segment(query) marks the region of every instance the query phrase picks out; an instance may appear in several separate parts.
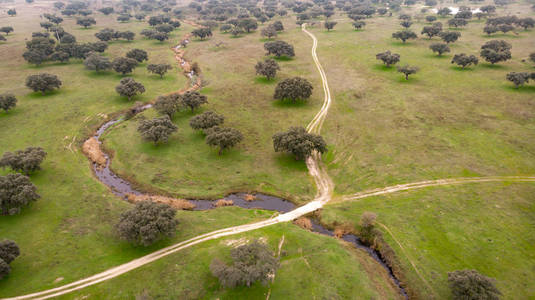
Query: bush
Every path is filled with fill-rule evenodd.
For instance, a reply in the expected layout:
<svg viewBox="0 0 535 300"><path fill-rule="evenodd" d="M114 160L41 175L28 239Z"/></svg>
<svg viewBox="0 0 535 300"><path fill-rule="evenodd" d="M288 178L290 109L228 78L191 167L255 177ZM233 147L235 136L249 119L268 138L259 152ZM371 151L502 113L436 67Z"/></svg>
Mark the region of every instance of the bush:
<svg viewBox="0 0 535 300"><path fill-rule="evenodd" d="M47 154L41 147L29 147L23 150L19 150L14 153L10 152L6 152L0 160L0 167L9 167L13 170L18 172L22 172L27 175L40 169L40 165L42 161L43 161Z"/></svg>
<svg viewBox="0 0 535 300"><path fill-rule="evenodd" d="M478 299L497 300L500 298L501 293L495 285L495 280L479 273L475 270L460 270L448 273L448 279L453 295L453 299L458 300L480 300Z"/></svg>
<svg viewBox="0 0 535 300"><path fill-rule="evenodd" d="M174 235L178 222L175 218L176 211L166 204L161 204L148 201L138 202L135 207L121 214L120 220L116 227L117 232L121 238L135 245L140 245L147 246L166 237L170 237Z"/></svg>
<svg viewBox="0 0 535 300"><path fill-rule="evenodd" d="M19 214L21 207L28 205L31 201L35 201L40 197L36 192L37 188L33 185L28 177L18 173L16 174L9 174L5 176L0 176L0 207L3 215L10 215Z"/></svg>

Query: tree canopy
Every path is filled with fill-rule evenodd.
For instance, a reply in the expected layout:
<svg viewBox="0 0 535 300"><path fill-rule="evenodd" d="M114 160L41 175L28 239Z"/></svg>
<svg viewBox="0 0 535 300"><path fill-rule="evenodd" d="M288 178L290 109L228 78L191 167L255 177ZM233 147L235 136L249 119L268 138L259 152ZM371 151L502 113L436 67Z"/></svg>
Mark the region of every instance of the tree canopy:
<svg viewBox="0 0 535 300"><path fill-rule="evenodd" d="M460 53L462 54L455 54L451 62L452 64L454 63L460 66L464 69L464 68L473 64L473 65L477 65L478 63L478 59L476 56L472 55L468 55L464 53Z"/></svg>
<svg viewBox="0 0 535 300"><path fill-rule="evenodd" d="M138 63L138 61L134 59L126 57L119 57L114 59L112 63L112 67L117 73L121 73L123 75L130 73L137 67Z"/></svg>
<svg viewBox="0 0 535 300"><path fill-rule="evenodd" d="M322 137L318 135L307 133L303 127L291 127L288 131L275 134L272 139L273 139L274 150L277 152L288 152L294 155L296 160L303 160L310 156L315 151L322 153L326 152L327 150L326 144Z"/></svg>
<svg viewBox="0 0 535 300"><path fill-rule="evenodd" d="M313 86L306 79L299 77L294 77L283 80L277 84L274 95L274 99L279 100L283 100L287 99L292 101L303 100L307 100L311 95L313 90Z"/></svg>
<svg viewBox="0 0 535 300"><path fill-rule="evenodd" d="M27 206L30 202L35 201L41 197L36 193L37 189L27 176L17 173L13 174L8 174L5 176L0 176L0 205L3 215L11 215L18 214L23 206Z"/></svg>
<svg viewBox="0 0 535 300"><path fill-rule="evenodd" d="M191 109L191 113L192 112L203 104L208 103L207 98L205 95L201 95L199 92L195 91L188 91L180 95L180 101L182 105L187 107Z"/></svg>
<svg viewBox="0 0 535 300"><path fill-rule="evenodd" d="M494 64L498 62L505 61L511 58L511 51L512 45L507 42L503 40L491 40L482 45L480 54L484 59L492 64Z"/></svg>
<svg viewBox="0 0 535 300"><path fill-rule="evenodd" d="M475 270L460 270L448 273L448 279L453 296L453 299L457 300L466 299L479 299L496 300L500 299L501 293L496 287L494 279L487 277L479 273Z"/></svg>
<svg viewBox="0 0 535 300"><path fill-rule="evenodd" d="M168 115L160 117L147 120L142 120L138 127L138 131L142 136L145 140L153 142L154 144L158 144L160 142L167 142L168 138L172 133L177 131L178 128L173 124Z"/></svg>
<svg viewBox="0 0 535 300"><path fill-rule="evenodd" d="M376 54L376 59L380 60L388 67L397 63L400 59L400 55L396 53L391 53L390 49L386 51L381 53Z"/></svg>
<svg viewBox="0 0 535 300"><path fill-rule="evenodd" d="M126 77L126 78L121 79L120 84L116 86L116 91L119 95L124 96L128 98L128 100L131 100L131 98L138 94L144 93L145 91L144 85L140 83L135 81L134 79L130 77Z"/></svg>
<svg viewBox="0 0 535 300"><path fill-rule="evenodd" d="M296 56L295 55L293 46L283 41L269 41L271 42L267 42L264 44L264 48L267 52L267 55L274 55L277 57L285 56L290 57Z"/></svg>
<svg viewBox="0 0 535 300"><path fill-rule="evenodd" d="M191 128L197 130L205 130L213 127L216 126L222 125L224 121L224 116L216 113L212 111L208 111L198 115L191 118L189 123Z"/></svg>
<svg viewBox="0 0 535 300"><path fill-rule="evenodd" d="M0 109L2 109L6 112L11 109L15 107L17 102L17 99L13 94L9 93L3 93L5 94L0 94Z"/></svg>
<svg viewBox="0 0 535 300"><path fill-rule="evenodd" d="M26 78L26 86L31 89L35 92L40 91L44 95L48 91L52 91L59 88L62 84L61 80L57 76L53 74L45 73L31 75Z"/></svg>
<svg viewBox="0 0 535 300"><path fill-rule="evenodd" d="M205 139L207 144L211 146L219 147L218 155L221 155L223 150L233 147L239 143L243 140L243 135L239 130L232 128L226 128L216 126L208 128L205 132L206 132L206 137Z"/></svg>
<svg viewBox="0 0 535 300"><path fill-rule="evenodd" d="M172 66L169 64L151 64L147 65L147 70L151 73L157 74L160 75L160 78L164 78L163 77L167 72L167 71L172 69Z"/></svg>
<svg viewBox="0 0 535 300"><path fill-rule="evenodd" d="M46 156L48 154L40 147L29 147L23 150L18 150L14 152L5 152L0 160L0 167L10 167L12 170L25 173L27 175L41 169L40 168L40 165Z"/></svg>
<svg viewBox="0 0 535 300"><path fill-rule="evenodd" d="M258 62L255 66L256 74L264 76L269 80L273 79L276 75L277 71L281 69L280 68L276 61L268 58L263 61L265 62Z"/></svg>

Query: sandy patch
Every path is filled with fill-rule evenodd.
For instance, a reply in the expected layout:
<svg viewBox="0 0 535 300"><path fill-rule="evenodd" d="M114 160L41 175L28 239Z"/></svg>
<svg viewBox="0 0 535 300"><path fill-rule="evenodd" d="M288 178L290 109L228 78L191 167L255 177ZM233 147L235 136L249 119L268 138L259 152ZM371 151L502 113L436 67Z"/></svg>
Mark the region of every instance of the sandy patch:
<svg viewBox="0 0 535 300"><path fill-rule="evenodd" d="M176 209L183 210L192 210L196 206L188 200L182 199L177 199L163 196L143 195L127 194L127 200L132 203L135 203L143 201L149 201L166 204Z"/></svg>
<svg viewBox="0 0 535 300"><path fill-rule="evenodd" d="M82 147L83 152L90 160L98 165L98 167L102 167L106 165L106 159L105 155L101 149L100 150L100 145L98 141L95 137L91 137L91 138L85 141Z"/></svg>

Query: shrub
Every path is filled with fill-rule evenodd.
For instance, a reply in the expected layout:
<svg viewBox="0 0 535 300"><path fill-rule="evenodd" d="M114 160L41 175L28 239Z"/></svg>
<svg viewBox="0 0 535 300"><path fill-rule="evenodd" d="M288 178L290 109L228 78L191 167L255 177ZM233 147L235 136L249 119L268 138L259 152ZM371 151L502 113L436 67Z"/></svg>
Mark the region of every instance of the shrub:
<svg viewBox="0 0 535 300"><path fill-rule="evenodd" d="M453 295L453 300L478 299L499 300L501 293L495 285L495 280L479 273L475 270L460 270L448 273L448 279Z"/></svg>
<svg viewBox="0 0 535 300"><path fill-rule="evenodd" d="M35 201L40 197L36 192L36 188L27 176L18 173L16 174L9 174L5 176L0 176L0 205L2 210L2 214L7 215L11 215L18 214L23 206L28 205L31 201Z"/></svg>

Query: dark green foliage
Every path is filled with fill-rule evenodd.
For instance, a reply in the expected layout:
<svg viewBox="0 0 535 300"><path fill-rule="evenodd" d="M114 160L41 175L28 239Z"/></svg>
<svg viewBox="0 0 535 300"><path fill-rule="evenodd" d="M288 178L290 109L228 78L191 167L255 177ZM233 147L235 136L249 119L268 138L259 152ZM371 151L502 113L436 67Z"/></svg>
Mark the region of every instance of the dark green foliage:
<svg viewBox="0 0 535 300"><path fill-rule="evenodd" d="M117 232L121 238L135 245L139 245L148 246L153 243L164 238L173 236L178 222L175 218L176 211L167 205L156 203L149 201L138 202L135 207L121 214L120 220L116 227Z"/></svg>
<svg viewBox="0 0 535 300"><path fill-rule="evenodd" d="M76 38L72 34L68 33L65 32L60 40L60 43L74 43L76 42Z"/></svg>
<svg viewBox="0 0 535 300"><path fill-rule="evenodd" d="M166 34L171 32L175 29L174 28L172 25L168 24L162 24L155 26L155 28L156 31L166 33Z"/></svg>
<svg viewBox="0 0 535 300"><path fill-rule="evenodd" d="M535 73L529 74L531 73L525 72L511 72L506 75L506 79L509 81L513 82L515 84L515 88L518 88L519 86L523 86L526 82L527 84L531 78L535 79Z"/></svg>
<svg viewBox="0 0 535 300"><path fill-rule="evenodd" d="M10 240L4 240L0 242L0 260L2 260L8 264L10 264L16 258L20 255L20 250L18 246L14 241Z"/></svg>
<svg viewBox="0 0 535 300"><path fill-rule="evenodd" d="M447 16L451 14L451 10L447 7L443 7L445 8L440 8L437 12L437 14L443 17Z"/></svg>
<svg viewBox="0 0 535 300"><path fill-rule="evenodd" d="M452 64L454 63L460 66L464 69L466 66L470 66L472 64L477 65L478 63L478 59L476 56L472 55L468 55L464 53L460 53L462 54L455 54L451 62Z"/></svg>
<svg viewBox="0 0 535 300"><path fill-rule="evenodd" d="M120 84L116 87L116 91L119 95L123 96L128 97L128 100L131 100L131 98L138 94L144 93L145 91L143 84L136 82L133 78L127 77L122 79L121 78Z"/></svg>
<svg viewBox="0 0 535 300"><path fill-rule="evenodd" d="M170 94L172 95L159 96L153 106L160 114L164 114L170 116L168 117L173 117L173 116L180 108L181 105L178 94Z"/></svg>
<svg viewBox="0 0 535 300"><path fill-rule="evenodd" d="M284 31L284 27L281 21L276 21L272 23L271 26L273 26L274 29L279 32L282 31Z"/></svg>
<svg viewBox="0 0 535 300"><path fill-rule="evenodd" d="M313 134L307 133L303 127L293 127L288 130L290 131L275 134L272 138L273 140L274 150L277 152L288 152L294 155L296 160L304 160L313 154L314 150L320 153L323 153L327 151L326 143L321 136Z"/></svg>
<svg viewBox="0 0 535 300"><path fill-rule="evenodd" d="M417 73L417 72L419 69L420 68L413 66L406 65L402 66L398 66L397 68L397 71L404 74L405 75L405 79L408 80L409 75Z"/></svg>
<svg viewBox="0 0 535 300"><path fill-rule="evenodd" d="M469 23L465 20L467 19L458 18L455 18L448 20L448 22L447 22L450 27L462 27L467 25Z"/></svg>
<svg viewBox="0 0 535 300"><path fill-rule="evenodd" d="M16 9L12 8L13 9L9 9L7 12L8 15L11 16L16 16L17 12L16 13Z"/></svg>
<svg viewBox="0 0 535 300"><path fill-rule="evenodd" d="M0 94L0 109L2 109L6 112L16 106L17 100L15 96L13 94L9 93L3 93L5 94Z"/></svg>
<svg viewBox="0 0 535 300"><path fill-rule="evenodd" d="M494 25L486 25L483 29L484 32L488 35L490 35L499 31L498 27Z"/></svg>
<svg viewBox="0 0 535 300"><path fill-rule="evenodd" d="M123 75L130 73L137 67L138 63L138 61L134 59L125 57L118 57L120 58L115 58L112 63L113 68L117 73L121 73Z"/></svg>
<svg viewBox="0 0 535 300"><path fill-rule="evenodd" d="M35 201L41 197L36 192L36 188L27 176L17 173L13 174L8 174L5 176L0 176L0 207L3 215L11 215L18 214L23 206L28 205L31 201Z"/></svg>
<svg viewBox="0 0 535 300"><path fill-rule="evenodd" d="M42 74L31 75L26 78L26 86L31 89L35 92L40 91L44 95L48 91L52 91L59 88L62 84L59 78L55 75L47 73L40 73Z"/></svg>
<svg viewBox="0 0 535 300"><path fill-rule="evenodd" d="M197 130L205 130L212 127L221 125L224 121L224 116L211 111L209 111L193 117L191 118L189 123L191 128Z"/></svg>
<svg viewBox="0 0 535 300"><path fill-rule="evenodd" d="M8 263L7 263L1 259L0 260L0 280L6 276L10 274L11 269Z"/></svg>
<svg viewBox="0 0 535 300"><path fill-rule="evenodd" d="M66 5L62 2L56 1L58 2L54 2L54 7L57 9L63 9L65 6Z"/></svg>
<svg viewBox="0 0 535 300"><path fill-rule="evenodd" d="M325 28L329 31L333 29L337 23L338 22L332 21L328 21L324 22L324 24Z"/></svg>
<svg viewBox="0 0 535 300"><path fill-rule="evenodd" d="M492 64L503 61L505 61L511 58L511 51L512 45L503 40L492 40L485 43L481 48L480 54L484 59Z"/></svg>
<svg viewBox="0 0 535 300"><path fill-rule="evenodd" d="M84 61L84 64L86 68L90 70L94 70L98 72L102 70L106 70L111 69L112 65L112 64L107 57L102 56L95 53L91 53Z"/></svg>
<svg viewBox="0 0 535 300"><path fill-rule="evenodd" d="M422 36L424 34L428 36L430 40L433 36L438 36L442 31L442 27L440 26L433 25L431 26L424 26L421 32ZM442 23L437 23L440 24Z"/></svg>
<svg viewBox="0 0 535 300"><path fill-rule="evenodd" d="M0 35L0 41L7 41L7 40L4 36Z"/></svg>
<svg viewBox="0 0 535 300"><path fill-rule="evenodd" d="M435 43L433 44L432 44L428 47L434 52L436 52L440 57L443 53L450 52L450 49L448 45L447 44L439 43Z"/></svg>
<svg viewBox="0 0 535 300"><path fill-rule="evenodd" d="M192 31L191 33L195 36L199 37L202 40L208 37L210 37L212 36L212 32L210 28L204 27L203 28L199 28Z"/></svg>
<svg viewBox="0 0 535 300"><path fill-rule="evenodd" d="M310 97L312 93L313 87L306 79L299 77L292 77L294 78L289 78L282 81L277 84L274 95L274 99L281 100L287 99L293 101L302 100L306 100Z"/></svg>
<svg viewBox="0 0 535 300"><path fill-rule="evenodd" d="M270 274L274 274L279 267L279 261L269 249L267 245L256 242L240 246L231 250L232 265L228 265L216 258L211 262L210 269L213 275L218 278L221 285L229 288L233 288L239 286L245 286L249 287L254 283L258 281L267 284Z"/></svg>
<svg viewBox="0 0 535 300"><path fill-rule="evenodd" d="M142 120L138 127L138 131L142 136L144 140L153 142L155 144L162 142L167 142L169 136L178 129L172 122L169 117L166 115L161 117L148 120Z"/></svg>
<svg viewBox="0 0 535 300"><path fill-rule="evenodd" d="M96 24L96 20L94 18L90 17L79 17L81 18L77 18L77 24L84 27L85 28L89 27Z"/></svg>
<svg viewBox="0 0 535 300"><path fill-rule="evenodd" d="M47 154L42 148L38 147L29 147L23 150L19 150L14 153L10 152L6 152L0 160L0 167L4 168L9 167L13 170L18 172L22 172L27 175L41 169L40 168L40 165L46 156Z"/></svg>
<svg viewBox="0 0 535 300"><path fill-rule="evenodd" d="M281 69L280 68L276 61L268 58L263 61L265 62L258 62L255 66L256 74L265 76L268 80L269 80L273 79L276 75L277 71Z"/></svg>
<svg viewBox="0 0 535 300"><path fill-rule="evenodd" d="M54 14L44 14L43 16L51 22L57 25L63 22L63 18Z"/></svg>
<svg viewBox="0 0 535 300"><path fill-rule="evenodd" d="M180 95L180 101L181 105L185 106L191 109L191 113L192 112L203 104L208 103L207 98L206 96L200 94L199 92L195 91L188 91Z"/></svg>
<svg viewBox="0 0 535 300"><path fill-rule="evenodd" d="M99 40L104 41L109 41L115 38L115 30L110 28L105 28L96 33L95 34L95 35Z"/></svg>
<svg viewBox="0 0 535 300"><path fill-rule="evenodd" d="M366 24L366 22L364 21L356 21L352 23L353 27L356 29L362 29Z"/></svg>
<svg viewBox="0 0 535 300"><path fill-rule="evenodd" d="M400 25L406 29L407 29L412 26L413 23L412 22L408 20L403 20L405 21L400 22Z"/></svg>
<svg viewBox="0 0 535 300"><path fill-rule="evenodd" d="M267 26L261 30L261 35L270 39L277 36L277 31L271 26Z"/></svg>
<svg viewBox="0 0 535 300"><path fill-rule="evenodd" d="M490 14L494 13L496 11L496 7L493 5L485 5L487 6L482 6L480 9L481 11L485 13Z"/></svg>
<svg viewBox="0 0 535 300"><path fill-rule="evenodd" d="M148 53L145 51L141 49L132 49L126 53L126 57L129 58L134 59L140 63L146 60L148 60Z"/></svg>
<svg viewBox="0 0 535 300"><path fill-rule="evenodd" d="M105 15L108 15L114 12L114 8L112 7L104 7L98 10Z"/></svg>
<svg viewBox="0 0 535 300"><path fill-rule="evenodd" d="M515 23L519 26L523 28L526 30L529 28L533 28L535 25L535 19L534 19L530 17L527 17L520 19Z"/></svg>
<svg viewBox="0 0 535 300"><path fill-rule="evenodd" d="M117 19L118 22L128 22L130 19L130 15L128 14L122 14L118 16Z"/></svg>
<svg viewBox="0 0 535 300"><path fill-rule="evenodd" d="M373 242L378 232L376 228L375 227L375 223L377 216L375 213L371 212L364 212L361 217L360 224L361 228L359 233L360 233L359 237L366 243L369 244L373 244Z"/></svg>
<svg viewBox="0 0 535 300"><path fill-rule="evenodd" d="M463 19L468 20L472 18L472 12L469 10L463 10L465 11L460 11L453 17L456 19Z"/></svg>
<svg viewBox="0 0 535 300"><path fill-rule="evenodd" d="M388 67L397 63L400 59L400 55L396 53L391 53L390 50L384 51L386 52L376 54L376 59L383 61L384 64Z"/></svg>
<svg viewBox="0 0 535 300"><path fill-rule="evenodd" d="M396 39L400 39L404 43L409 39L416 39L417 37L416 33L412 32L414 31L407 30L403 30L393 33L392 32L392 37Z"/></svg>
<svg viewBox="0 0 535 300"><path fill-rule="evenodd" d="M228 24L222 24L219 29L220 29L221 32L225 32L225 33L230 31L233 28L232 25Z"/></svg>
<svg viewBox="0 0 535 300"><path fill-rule="evenodd" d="M239 143L243 140L243 135L239 130L232 128L224 128L216 126L206 129L206 136L205 140L208 145L216 147L219 147L218 155L221 155L223 150L228 149L233 147Z"/></svg>
<svg viewBox="0 0 535 300"><path fill-rule="evenodd" d="M9 33L14 31L13 27L9 26L2 26L4 27L0 27L0 32L2 32L6 34L7 35L9 35Z"/></svg>
<svg viewBox="0 0 535 300"><path fill-rule="evenodd" d="M274 55L277 57L285 56L287 57L291 57L295 56L294 50L293 46L283 41L269 41L271 42L267 42L264 44L264 48L267 52L266 56L267 55Z"/></svg>
<svg viewBox="0 0 535 300"><path fill-rule="evenodd" d="M76 14L77 12L75 10L71 9L66 9L62 11L61 10L61 14L67 16L72 16Z"/></svg>
<svg viewBox="0 0 535 300"><path fill-rule="evenodd" d="M454 300L498 300L502 294L495 285L495 280L479 273L475 270L460 270L448 273L448 279Z"/></svg>
<svg viewBox="0 0 535 300"><path fill-rule="evenodd" d="M46 61L48 58L48 56L44 53L40 51L34 50L30 50L23 53L23 57L27 62L32 64L39 65Z"/></svg>
<svg viewBox="0 0 535 300"><path fill-rule="evenodd" d="M69 53L62 51L57 51L52 54L51 54L49 58L51 61L66 62L70 59L70 57Z"/></svg>
<svg viewBox="0 0 535 300"><path fill-rule="evenodd" d="M162 42L169 39L169 38L168 34L161 32L155 31L157 32L155 32L149 36L149 38L157 40L161 42Z"/></svg>
<svg viewBox="0 0 535 300"><path fill-rule="evenodd" d="M439 35L442 40L447 43L451 43L457 41L461 34L460 32L452 31L442 31L444 32L440 32Z"/></svg>
<svg viewBox="0 0 535 300"><path fill-rule="evenodd" d="M54 51L55 42L54 40L50 38L40 37L35 37L30 40L31 41L26 42L26 48L31 52L36 52L40 53L45 56L47 56L53 53Z"/></svg>
<svg viewBox="0 0 535 300"><path fill-rule="evenodd" d="M122 32L118 32L118 37L126 40L130 41L134 40L135 36L135 33L131 31L124 31Z"/></svg>
<svg viewBox="0 0 535 300"><path fill-rule="evenodd" d="M172 69L172 66L169 64L150 64L147 66L147 70L152 73L160 75L160 79L161 78L167 73L167 71Z"/></svg>
<svg viewBox="0 0 535 300"><path fill-rule="evenodd" d="M437 17L432 15L428 15L430 16L426 16L426 21L431 23L432 22L436 21L437 19Z"/></svg>
<svg viewBox="0 0 535 300"><path fill-rule="evenodd" d="M530 53L529 58L530 61L534 63L535 63L535 52L531 52L533 53Z"/></svg>

